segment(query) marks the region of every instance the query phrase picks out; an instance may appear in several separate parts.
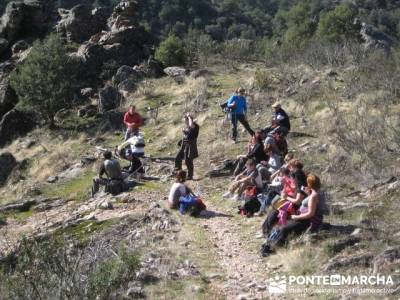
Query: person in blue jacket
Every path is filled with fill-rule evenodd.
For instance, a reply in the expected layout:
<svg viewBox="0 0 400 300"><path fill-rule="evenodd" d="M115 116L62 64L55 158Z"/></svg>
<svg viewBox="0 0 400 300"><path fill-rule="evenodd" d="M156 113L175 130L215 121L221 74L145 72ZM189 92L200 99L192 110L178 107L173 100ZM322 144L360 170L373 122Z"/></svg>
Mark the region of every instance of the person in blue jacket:
<svg viewBox="0 0 400 300"><path fill-rule="evenodd" d="M237 126L238 120L252 137L255 133L251 128L246 118L247 107L247 103L246 99L244 95L246 91L242 88L238 88L234 95L227 101L227 106L229 110L230 118L232 125L232 132L231 137L236 144L237 140Z"/></svg>

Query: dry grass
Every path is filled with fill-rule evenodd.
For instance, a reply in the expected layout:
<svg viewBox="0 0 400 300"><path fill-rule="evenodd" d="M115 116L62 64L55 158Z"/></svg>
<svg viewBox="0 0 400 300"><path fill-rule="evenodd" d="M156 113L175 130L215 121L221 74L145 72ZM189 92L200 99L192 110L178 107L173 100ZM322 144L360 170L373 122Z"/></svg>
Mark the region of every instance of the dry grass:
<svg viewBox="0 0 400 300"><path fill-rule="evenodd" d="M323 262L327 261L328 257L321 247L317 247L311 244L308 244L303 246L298 247L280 248L276 253L270 257L272 263L276 265L281 265L280 271L287 274L294 275L299 275L312 274L316 272L319 268Z"/></svg>

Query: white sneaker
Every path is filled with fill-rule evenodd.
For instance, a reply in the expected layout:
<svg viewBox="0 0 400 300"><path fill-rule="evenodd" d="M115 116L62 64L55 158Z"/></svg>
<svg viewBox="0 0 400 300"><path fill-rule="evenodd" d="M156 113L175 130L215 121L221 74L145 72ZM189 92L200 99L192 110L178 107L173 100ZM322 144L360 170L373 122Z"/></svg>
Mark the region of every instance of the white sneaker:
<svg viewBox="0 0 400 300"><path fill-rule="evenodd" d="M233 196L229 191L225 193L221 196L225 199L227 199L232 197Z"/></svg>
<svg viewBox="0 0 400 300"><path fill-rule="evenodd" d="M235 194L231 199L231 200L236 201L238 201L240 198L241 197L237 194Z"/></svg>

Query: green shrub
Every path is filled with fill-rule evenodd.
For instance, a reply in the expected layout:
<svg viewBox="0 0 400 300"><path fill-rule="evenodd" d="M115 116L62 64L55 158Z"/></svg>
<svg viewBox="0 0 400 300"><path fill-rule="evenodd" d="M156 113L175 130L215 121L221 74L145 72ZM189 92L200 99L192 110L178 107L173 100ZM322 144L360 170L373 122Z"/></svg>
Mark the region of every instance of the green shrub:
<svg viewBox="0 0 400 300"><path fill-rule="evenodd" d="M334 42L342 42L348 39L354 39L358 37L360 28L359 26L354 24L354 19L356 16L356 12L346 5L339 5L333 10L328 12L324 15L321 18L318 25L317 34L318 38L325 41Z"/></svg>
<svg viewBox="0 0 400 300"><path fill-rule="evenodd" d="M71 247L69 242L65 242L62 237L52 236L42 241L23 239L18 250L17 257L11 256L0 264L0 299L109 299L111 294L135 279L134 275L138 268L139 264L138 254L122 247L115 256L104 258L104 249L100 248L91 249L91 257L83 249Z"/></svg>
<svg viewBox="0 0 400 300"><path fill-rule="evenodd" d="M95 271L89 276L89 294L92 299L106 299L116 288L120 287L123 283L127 283L132 280L139 264L139 261L137 255L133 253L129 253L122 247L118 257L105 261L99 265Z"/></svg>
<svg viewBox="0 0 400 300"><path fill-rule="evenodd" d="M177 37L173 35L169 35L167 39L162 42L161 43L155 53L155 58L161 62L166 66L181 66L185 65L186 60L185 51L182 41Z"/></svg>
<svg viewBox="0 0 400 300"><path fill-rule="evenodd" d="M57 35L52 35L42 42L39 41L35 42L28 56L18 68L11 74L11 84L25 107L36 111L40 113L50 125L54 125L54 117L57 111L70 106L75 80L76 70L75 65L69 57L65 46Z"/></svg>

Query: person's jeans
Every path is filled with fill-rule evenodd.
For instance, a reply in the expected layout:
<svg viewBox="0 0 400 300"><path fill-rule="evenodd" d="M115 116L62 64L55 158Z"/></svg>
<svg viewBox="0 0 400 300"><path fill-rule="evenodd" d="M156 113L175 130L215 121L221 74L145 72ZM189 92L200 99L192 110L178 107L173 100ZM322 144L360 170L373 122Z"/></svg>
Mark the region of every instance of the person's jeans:
<svg viewBox="0 0 400 300"><path fill-rule="evenodd" d="M234 171L233 175L236 176L243 172L244 171L247 160L248 160L247 157L245 158L242 157L238 159L235 170Z"/></svg>
<svg viewBox="0 0 400 300"><path fill-rule="evenodd" d="M184 152L184 148L182 148L178 153L175 158L175 169L177 170L181 170L182 168L182 162L185 158L185 163L188 171L187 178L191 178L193 177L194 169L193 159L188 158L185 154Z"/></svg>
<svg viewBox="0 0 400 300"><path fill-rule="evenodd" d="M240 114L231 113L232 132L231 136L234 141L238 140L237 139L237 126L238 120L252 137L255 133L251 128L245 116L246 115Z"/></svg>
<svg viewBox="0 0 400 300"><path fill-rule="evenodd" d="M132 129L128 128L127 127L125 134L125 141L129 139L130 137L139 135L139 128Z"/></svg>
<svg viewBox="0 0 400 300"><path fill-rule="evenodd" d="M279 229L278 235L271 244L271 247L283 246L285 243L289 234L294 233L298 235L304 232L309 228L311 223L309 219L306 219L302 220L294 220L288 221L288 223Z"/></svg>
<svg viewBox="0 0 400 300"><path fill-rule="evenodd" d="M99 178L100 177L95 177L94 179L93 177L92 193L92 197L99 191L100 187L100 186L104 186L107 185L108 181L107 179Z"/></svg>
<svg viewBox="0 0 400 300"><path fill-rule="evenodd" d="M268 236L272 229L278 222L279 218L278 220L279 211L274 209L275 210L270 211L268 215L262 226L262 231L264 235L264 236Z"/></svg>

